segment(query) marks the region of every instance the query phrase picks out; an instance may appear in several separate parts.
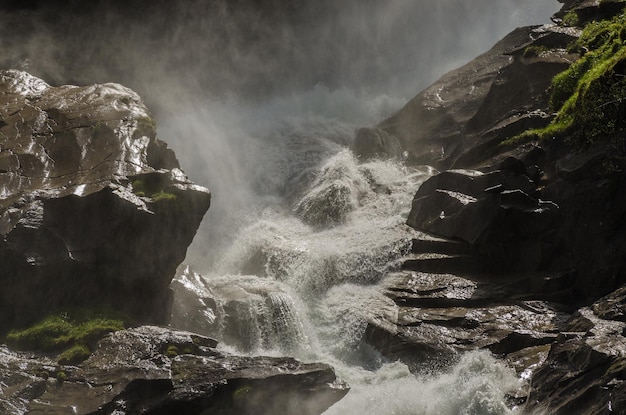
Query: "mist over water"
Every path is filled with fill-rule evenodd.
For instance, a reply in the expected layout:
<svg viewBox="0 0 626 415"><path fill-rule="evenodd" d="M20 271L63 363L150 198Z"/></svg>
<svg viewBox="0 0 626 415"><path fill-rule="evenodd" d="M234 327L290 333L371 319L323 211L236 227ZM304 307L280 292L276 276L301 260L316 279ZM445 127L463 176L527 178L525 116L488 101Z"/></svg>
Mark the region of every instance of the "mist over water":
<svg viewBox="0 0 626 415"><path fill-rule="evenodd" d="M388 362L361 341L368 323L394 314L394 303L383 294L384 275L393 270L417 233L404 225L414 192L434 171L428 167L409 169L400 162L382 161L360 163L349 150L356 128L375 125L398 109L438 77L483 52L516 26L546 23L560 4L544 0L324 0L303 2L279 0L100 1L14 2L11 8L0 9L0 66L27 70L53 84L119 82L140 92L156 117L159 137L167 141L192 179L212 190L212 205L188 253L186 263L192 267L177 279L194 291L216 302L204 306L203 322L188 322L189 327L217 337L225 348L242 353L292 355L304 360L328 362L353 386L349 395L329 410L327 414L510 414L503 400L504 393L518 387L515 375L485 352L470 353L442 374L414 376L403 363ZM333 223L319 223L320 211L333 211Z"/></svg>

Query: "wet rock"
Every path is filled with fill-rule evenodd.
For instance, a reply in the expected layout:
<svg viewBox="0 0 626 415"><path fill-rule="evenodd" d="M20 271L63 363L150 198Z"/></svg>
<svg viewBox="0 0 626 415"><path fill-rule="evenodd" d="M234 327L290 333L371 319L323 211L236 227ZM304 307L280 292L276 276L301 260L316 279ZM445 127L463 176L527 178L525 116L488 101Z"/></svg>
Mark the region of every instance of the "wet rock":
<svg viewBox="0 0 626 415"><path fill-rule="evenodd" d="M527 175L524 165L509 160L503 167L509 166L507 170L498 170L487 173L473 170L457 170L444 172L429 179L422 185L416 194L406 223L419 230L454 240L462 241L471 245L476 257L475 266L482 261L482 270L500 271L514 269L519 272L534 271L542 268L552 252L550 241L545 234L550 232L559 214L558 205L536 198L537 186Z"/></svg>
<svg viewBox="0 0 626 415"><path fill-rule="evenodd" d="M499 281L480 282L474 279L451 274L440 274L406 271L390 275L385 281L388 296L393 299L397 307L397 314L387 314L387 318L396 316L395 320L386 323L370 322L367 340L388 357L402 360L416 371L431 370L433 366L440 367L453 360L457 353L478 349L488 349L492 352L513 361L530 360L541 361L546 347L556 339L558 331L564 328L568 316L558 304L543 300L537 300L529 283L530 276L501 276ZM521 371L529 367L522 364L515 367Z"/></svg>
<svg viewBox="0 0 626 415"><path fill-rule="evenodd" d="M623 298L625 289L623 287L587 307L578 310L569 322L568 326L551 347L548 357L536 372L532 379L532 388L528 403L528 412L546 411L554 415L577 413L602 414L609 413L623 413L626 409L626 386L624 377L626 366L626 338L624 337L626 325L622 317L625 310Z"/></svg>
<svg viewBox="0 0 626 415"><path fill-rule="evenodd" d="M361 128L357 130L352 149L355 155L362 161L378 158L381 159L403 159L403 150L399 140L395 137L380 129L374 128Z"/></svg>
<svg viewBox="0 0 626 415"><path fill-rule="evenodd" d="M3 386L0 396L0 407L9 413L84 414L108 414L131 413L158 414L180 413L191 414L209 413L236 414L319 414L346 394L349 387L336 377L332 368L324 364L304 363L288 358L252 357L236 357L215 350L216 342L209 338L185 332L149 326L114 333L102 340L90 358L78 366L58 366L47 361L45 357L25 356L0 347L0 377Z"/></svg>
<svg viewBox="0 0 626 415"><path fill-rule="evenodd" d="M303 328L303 324L298 315L294 301L283 284L270 278L262 278L252 275L230 275L222 277L204 277L188 268L174 278L171 286L174 292L174 299L169 324L174 327L216 337L221 341L243 352L248 353L258 350L274 350L289 355L302 351L308 344Z"/></svg>
<svg viewBox="0 0 626 415"><path fill-rule="evenodd" d="M1 275L3 289L0 295L0 329L30 322L62 307L105 305L118 308L140 321L163 321L168 285L184 256L211 199L208 190L192 183L180 169L173 152L161 141L156 139L154 122L140 98L133 91L116 84L52 87L25 72L3 70L0 74L0 225L0 260L3 264Z"/></svg>
<svg viewBox="0 0 626 415"><path fill-rule="evenodd" d="M507 149L497 144L528 129L545 126L550 120L547 90L554 75L567 68L575 58L564 50L578 33L566 33L553 24L545 26L519 28L497 43L493 48L462 67L448 73L407 103L403 109L380 124L379 128L398 138L403 148L408 151L408 163L429 164L442 168L477 166ZM524 51L530 46L549 49L551 52L531 57L524 56Z"/></svg>

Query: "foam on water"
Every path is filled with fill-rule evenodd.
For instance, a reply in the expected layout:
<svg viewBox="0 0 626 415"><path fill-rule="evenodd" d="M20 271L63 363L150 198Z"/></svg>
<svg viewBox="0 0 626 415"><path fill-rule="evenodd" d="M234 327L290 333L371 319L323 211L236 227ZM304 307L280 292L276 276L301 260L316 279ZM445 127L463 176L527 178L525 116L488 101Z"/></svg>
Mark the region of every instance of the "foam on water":
<svg viewBox="0 0 626 415"><path fill-rule="evenodd" d="M232 178L223 177L235 190L230 191L221 184L213 190L216 204L209 213L209 224L228 236L220 239L221 244L203 247L203 260L195 264L203 276L187 271L186 277L178 280L201 297L200 313L213 319L211 324L183 327L217 337L226 350L255 355L291 355L306 361L323 361L331 364L353 388L347 397L328 410L329 414L506 414L510 411L504 403L504 392L515 388L516 376L486 353L471 353L463 357L449 372L430 378L413 376L404 364L387 361L363 340L368 324L389 325L397 319L397 307L379 284L383 276L397 268L399 260L410 251L411 241L419 233L405 225L413 196L421 183L436 172L431 167L407 168L402 161L359 161L349 149L356 122L331 118L324 111L315 115L296 116L292 113L274 124L258 114L251 114L244 126L235 124L228 116L207 118L225 143L225 151L237 152L237 172ZM311 108L339 98L336 91L325 98L319 90L311 93ZM291 107L275 103L261 113ZM227 169L231 167L228 161L215 159L215 163ZM245 112L239 108L238 121Z"/></svg>
<svg viewBox="0 0 626 415"><path fill-rule="evenodd" d="M355 372L345 375L352 379L352 389L347 396L325 412L325 415L356 415L371 414L404 415L504 415L517 412L508 408L503 399L505 393L516 388L518 383L513 371L498 363L488 352L478 351L464 354L458 363L446 373L432 377L418 377L411 375L405 365L398 363L385 364L375 372L367 371Z"/></svg>

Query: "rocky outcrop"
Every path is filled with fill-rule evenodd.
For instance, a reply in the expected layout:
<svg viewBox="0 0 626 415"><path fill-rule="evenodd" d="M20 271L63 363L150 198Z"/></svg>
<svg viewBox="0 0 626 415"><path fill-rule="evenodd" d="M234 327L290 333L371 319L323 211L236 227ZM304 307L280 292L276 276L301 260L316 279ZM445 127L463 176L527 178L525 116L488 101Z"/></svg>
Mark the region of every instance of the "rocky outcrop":
<svg viewBox="0 0 626 415"><path fill-rule="evenodd" d="M533 377L528 406L529 414L546 410L555 415L578 413L593 414L626 413L626 386L625 382L626 354L626 288L622 287L588 307L581 308L574 314L563 331L551 346L547 359L538 369Z"/></svg>
<svg viewBox="0 0 626 415"><path fill-rule="evenodd" d="M244 357L231 356L215 350L216 341L199 335L151 326L115 332L100 341L94 353L84 362L77 366L60 366L41 356L28 356L0 348L0 377L3 383L0 392L0 413L90 414L97 415L128 413L157 414L194 414L209 413L232 414L320 414L348 392L348 386L338 379L331 368L325 364L303 363L290 358Z"/></svg>
<svg viewBox="0 0 626 415"><path fill-rule="evenodd" d="M575 29L565 29L552 24L547 26L519 28L497 43L493 48L464 66L445 75L410 101L397 113L381 123L378 127L399 139L403 148L408 151L408 162L433 165L442 168L475 166L489 156L493 156L501 150L496 146L505 138L514 136L530 128L537 128L548 124L551 116L547 108L549 95L547 90L554 75L567 68L576 57L568 53L565 48L579 32ZM542 53L528 53L534 50L542 50Z"/></svg>
<svg viewBox="0 0 626 415"><path fill-rule="evenodd" d="M114 84L51 87L41 80L23 72L4 71L0 73L0 213L0 259L2 263L0 301L0 329L23 324L63 307L104 305L118 308L139 321L162 321L168 294L168 286L182 260L210 201L208 189L192 184L181 170L173 153L162 141L156 139L154 121L138 96L127 88Z"/></svg>
<svg viewBox="0 0 626 415"><path fill-rule="evenodd" d="M401 111L378 126L398 138L409 152L409 163L433 162L445 170L424 182L416 194L406 223L428 235L413 241L413 254L404 258L402 269L386 278L387 296L395 302L396 313L388 313L384 321L369 321L366 340L390 357L402 359L417 371L456 359L460 351L486 348L506 361L530 382L527 389L515 393L515 405L525 404L526 413L585 414L623 413L626 409L624 381L625 336L624 277L626 270L626 197L626 165L622 137L596 137L583 145L570 137L517 136L529 129L548 125L553 116L548 109L549 87L553 76L579 57L566 51L569 42L580 34L580 29L565 26L561 19L576 17L582 22L623 12L624 2L567 1L554 20L562 24L516 30L475 61L448 74L408 103ZM609 117L596 122L613 123Z"/></svg>

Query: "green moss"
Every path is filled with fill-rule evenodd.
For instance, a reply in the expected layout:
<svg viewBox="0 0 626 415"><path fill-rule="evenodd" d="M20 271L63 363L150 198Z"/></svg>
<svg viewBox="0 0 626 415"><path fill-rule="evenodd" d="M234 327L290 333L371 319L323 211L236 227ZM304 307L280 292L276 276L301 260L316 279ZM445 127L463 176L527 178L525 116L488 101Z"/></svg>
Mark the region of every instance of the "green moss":
<svg viewBox="0 0 626 415"><path fill-rule="evenodd" d="M243 399L252 391L252 387L249 385L243 385L235 390L233 393L233 400L235 401Z"/></svg>
<svg viewBox="0 0 626 415"><path fill-rule="evenodd" d="M165 192L161 190L161 191L158 192L152 195L151 197L154 202L167 201L173 201L177 199L176 195L172 193Z"/></svg>
<svg viewBox="0 0 626 415"><path fill-rule="evenodd" d="M171 358L175 357L182 354L192 354L196 355L200 354L201 350L197 345L193 344L184 343L178 344L170 344L172 343L166 345L162 352L162 353Z"/></svg>
<svg viewBox="0 0 626 415"><path fill-rule="evenodd" d="M626 16L621 14L609 20L594 21L586 24L581 35L574 48L581 52L582 57L563 72L554 77L551 86L550 109L556 113L555 119L545 128L528 131L510 140L518 140L533 136L543 139L567 135L572 143L581 146L592 144L600 139L626 132L626 121L623 115L626 111Z"/></svg>
<svg viewBox="0 0 626 415"><path fill-rule="evenodd" d="M578 26L581 22L581 20L579 14L575 11L570 11L564 16L562 20L564 25L573 27Z"/></svg>
<svg viewBox="0 0 626 415"><path fill-rule="evenodd" d="M76 363L85 359L90 353L89 346L110 332L125 329L124 318L116 312L88 310L73 310L69 312L57 313L46 318L32 326L21 330L13 330L9 332L5 339L8 346L18 350L26 350L46 352L60 352L59 364Z"/></svg>
<svg viewBox="0 0 626 415"><path fill-rule="evenodd" d="M61 382L65 382L68 378L67 373L63 371L58 371L56 375L57 380Z"/></svg>
<svg viewBox="0 0 626 415"><path fill-rule="evenodd" d="M167 356L171 358L175 357L179 355L179 351L177 346L175 345L168 345L164 354Z"/></svg>
<svg viewBox="0 0 626 415"><path fill-rule="evenodd" d="M131 182L132 190L137 196L151 198L154 203L165 201L173 201L177 199L176 194L168 192L162 189L162 184L156 180L152 180L148 177L145 177L136 179Z"/></svg>
<svg viewBox="0 0 626 415"><path fill-rule="evenodd" d="M524 58L530 58L539 56L543 53L548 51L548 48L544 46L538 46L532 45L525 48L523 54Z"/></svg>
<svg viewBox="0 0 626 415"><path fill-rule="evenodd" d="M82 344L76 344L63 352L58 356L57 362L62 365L70 365L77 364L87 359L90 355L91 351L86 345Z"/></svg>

